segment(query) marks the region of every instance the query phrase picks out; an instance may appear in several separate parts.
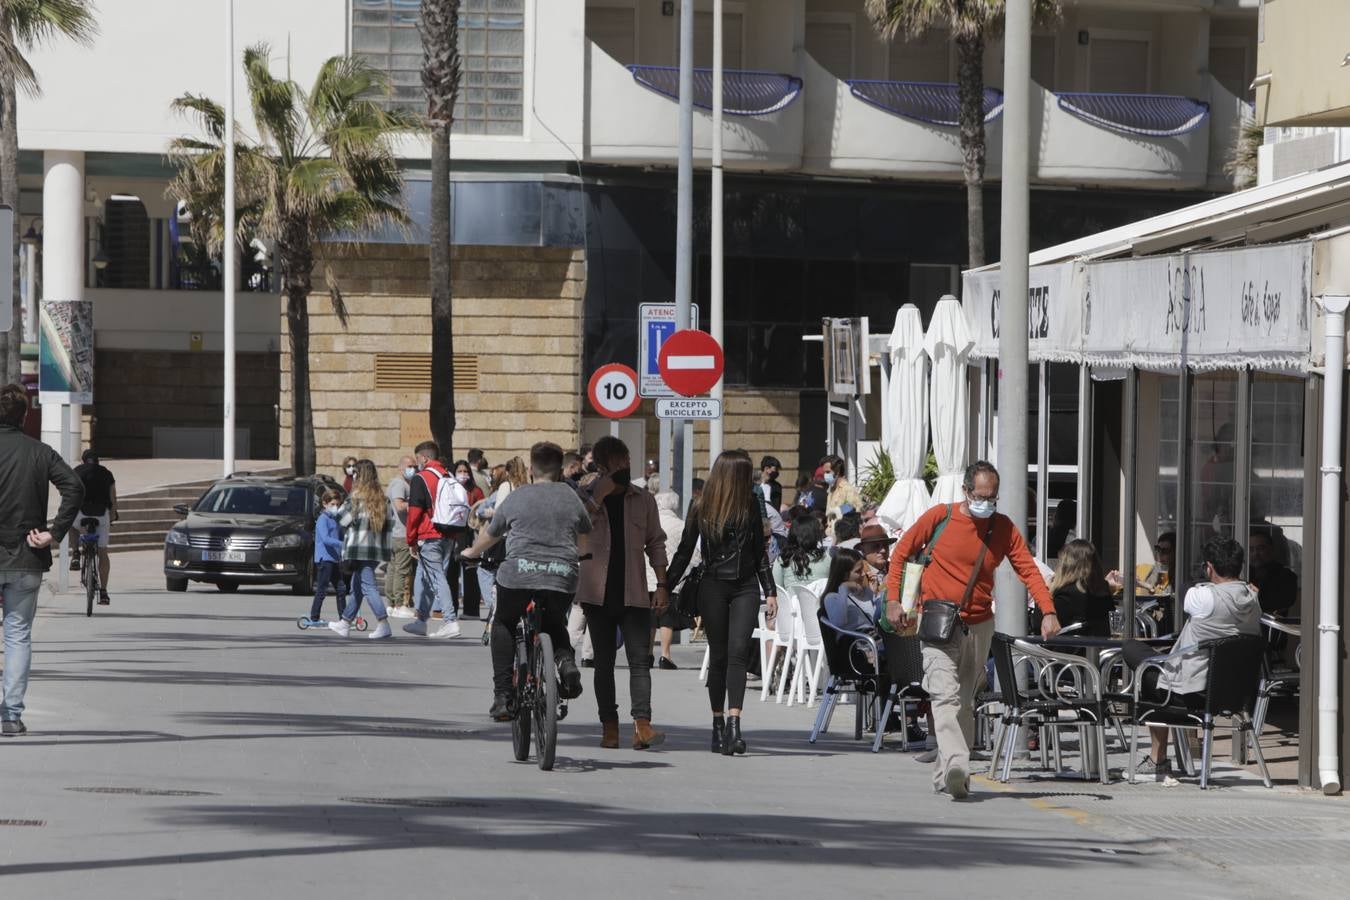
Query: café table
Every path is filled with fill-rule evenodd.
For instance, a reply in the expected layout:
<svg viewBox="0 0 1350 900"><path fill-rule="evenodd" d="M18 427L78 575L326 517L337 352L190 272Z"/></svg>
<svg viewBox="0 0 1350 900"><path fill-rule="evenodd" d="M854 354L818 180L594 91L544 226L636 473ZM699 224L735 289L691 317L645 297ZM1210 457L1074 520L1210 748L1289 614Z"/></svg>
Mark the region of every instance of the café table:
<svg viewBox="0 0 1350 900"><path fill-rule="evenodd" d="M1048 639L1038 636L1026 636L1018 639L1057 652L1081 650L1089 663L1102 674L1102 682L1105 686L1107 672L1103 671L1102 656L1113 650L1106 664L1108 668L1115 663L1115 658L1123 649L1126 640L1120 637L1103 637L1072 632L1058 635ZM1174 643L1174 638L1141 638L1141 642L1156 647L1161 652ZM1098 767L1095 746L1091 742L1086 746L1089 771ZM1103 686L1103 694L1108 693Z"/></svg>

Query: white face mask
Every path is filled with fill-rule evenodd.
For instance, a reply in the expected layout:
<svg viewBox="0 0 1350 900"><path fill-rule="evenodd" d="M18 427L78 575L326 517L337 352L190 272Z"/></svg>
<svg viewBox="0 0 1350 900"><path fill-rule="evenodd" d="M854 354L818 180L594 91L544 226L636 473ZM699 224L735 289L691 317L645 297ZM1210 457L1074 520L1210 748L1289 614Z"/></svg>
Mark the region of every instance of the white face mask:
<svg viewBox="0 0 1350 900"><path fill-rule="evenodd" d="M458 482L462 485L467 485L471 480L471 476L467 473L460 473L456 475Z"/></svg>
<svg viewBox="0 0 1350 900"><path fill-rule="evenodd" d="M349 466L345 468L345 473L348 475L354 475L355 470L355 466Z"/></svg>
<svg viewBox="0 0 1350 900"><path fill-rule="evenodd" d="M996 510L997 504L996 500L982 500L968 499L968 508L972 517L976 518L985 519L993 516Z"/></svg>
<svg viewBox="0 0 1350 900"><path fill-rule="evenodd" d="M405 479L410 480L416 475L418 470L415 466L409 466L404 468L404 475Z"/></svg>
<svg viewBox="0 0 1350 900"><path fill-rule="evenodd" d="M824 483L828 486L832 486L835 482L836 477L832 472L827 472L824 476Z"/></svg>
<svg viewBox="0 0 1350 900"><path fill-rule="evenodd" d="M340 507L336 504L331 504L324 508L329 515L335 516L338 514Z"/></svg>

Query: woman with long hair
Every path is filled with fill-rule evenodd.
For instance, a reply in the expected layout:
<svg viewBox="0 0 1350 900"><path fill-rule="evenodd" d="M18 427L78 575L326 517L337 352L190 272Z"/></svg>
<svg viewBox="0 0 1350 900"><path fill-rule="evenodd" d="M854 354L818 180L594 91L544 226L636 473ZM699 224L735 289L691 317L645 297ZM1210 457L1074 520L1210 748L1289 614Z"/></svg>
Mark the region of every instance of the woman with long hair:
<svg viewBox="0 0 1350 900"><path fill-rule="evenodd" d="M824 481L828 491L826 502L827 524L831 525L841 516L850 511L861 511L862 499L858 490L847 480L847 463L839 456L829 456L822 462L825 469Z"/></svg>
<svg viewBox="0 0 1350 900"><path fill-rule="evenodd" d="M1110 637L1110 613L1114 606L1112 594L1094 545L1085 540L1075 539L1064 544L1059 553L1058 566L1050 586L1058 618L1063 627L1083 622L1082 634Z"/></svg>
<svg viewBox="0 0 1350 900"><path fill-rule="evenodd" d="M824 530L816 516L802 515L795 518L790 527L786 543L773 568L774 580L781 591L786 592L799 585L807 585L828 577L831 560L823 544Z"/></svg>
<svg viewBox="0 0 1350 900"><path fill-rule="evenodd" d="M377 566L391 557L390 536L392 525L389 502L385 496L373 460L363 459L356 463L351 492L338 512L339 524L344 528L342 558L351 570L351 592L347 608L339 621L330 623L329 628L346 638L364 597L378 621L376 629L369 635L370 639L390 638L392 633L387 620L387 612L374 577Z"/></svg>
<svg viewBox="0 0 1350 900"><path fill-rule="evenodd" d="M770 617L777 612L777 589L770 574L764 524L753 491L753 466L748 454L740 450L723 452L715 461L698 502L691 510L679 546L668 572L668 584L677 586L689 566L695 547L701 539L704 573L699 585L698 607L708 641L710 660L707 684L713 720L711 750L727 755L747 752L740 729L747 673L762 594Z"/></svg>

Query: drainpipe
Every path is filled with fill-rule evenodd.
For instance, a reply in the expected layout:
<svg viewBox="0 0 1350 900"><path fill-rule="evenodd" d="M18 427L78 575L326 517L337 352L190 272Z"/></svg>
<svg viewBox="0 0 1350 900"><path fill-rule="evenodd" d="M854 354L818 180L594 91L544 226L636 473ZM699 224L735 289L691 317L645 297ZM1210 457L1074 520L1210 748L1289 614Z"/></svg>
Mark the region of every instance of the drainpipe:
<svg viewBox="0 0 1350 900"><path fill-rule="evenodd" d="M1322 297L1320 302L1325 314L1325 375L1322 416L1322 448L1321 473L1317 671L1318 683L1318 760L1319 778L1323 792L1328 795L1339 794L1341 787L1338 751L1339 721L1339 571L1341 535L1340 524L1342 467L1341 424L1345 370L1346 311L1350 306L1350 296L1332 295Z"/></svg>

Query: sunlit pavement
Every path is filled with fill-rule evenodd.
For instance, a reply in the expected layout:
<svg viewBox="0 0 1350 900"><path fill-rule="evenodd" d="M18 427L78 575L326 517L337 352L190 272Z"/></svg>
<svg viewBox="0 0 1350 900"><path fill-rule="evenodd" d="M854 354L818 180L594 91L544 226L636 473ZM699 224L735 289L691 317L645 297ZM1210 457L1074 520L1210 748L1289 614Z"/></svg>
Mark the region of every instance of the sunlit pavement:
<svg viewBox="0 0 1350 900"><path fill-rule="evenodd" d="M353 897L369 892L415 897L817 896L1194 897L1341 897L1349 870L1350 812L1343 800L1233 784L1203 793L1196 788L1031 780L1026 770L1006 786L975 779L973 802L959 803L931 794L929 769L891 747L875 757L851 738L852 708L841 707L832 733L813 747L804 740L816 711L750 699L744 722L750 755L727 759L707 752L707 698L696 678L702 645L676 649L680 672L653 671L656 721L671 737L659 751L601 750L590 684L561 727L558 766L551 774L512 760L508 727L488 722L490 664L476 623L466 623L464 638L444 643L402 634L381 642L295 628L309 601L281 589L225 595L197 585L186 594L164 593L154 552L115 557L114 604L85 619L82 597L44 592L24 737L0 742L0 875L6 897ZM626 676L620 671L620 707L625 710Z"/></svg>

